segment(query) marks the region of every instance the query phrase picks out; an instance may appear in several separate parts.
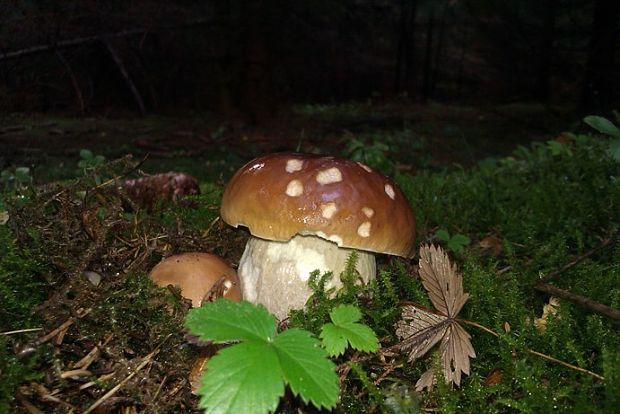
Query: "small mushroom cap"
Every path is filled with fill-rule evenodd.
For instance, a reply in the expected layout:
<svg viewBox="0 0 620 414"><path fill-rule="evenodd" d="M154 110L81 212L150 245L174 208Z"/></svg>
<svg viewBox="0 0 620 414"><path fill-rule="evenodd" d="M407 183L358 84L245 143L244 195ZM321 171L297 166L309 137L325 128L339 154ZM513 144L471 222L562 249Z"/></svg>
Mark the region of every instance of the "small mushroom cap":
<svg viewBox="0 0 620 414"><path fill-rule="evenodd" d="M150 271L150 278L159 286L166 286L170 285L179 286L183 297L192 301L192 307L200 307L203 299L215 290L221 289L224 298L236 301L240 301L242 297L237 274L226 262L217 256L208 253L196 252L190 252L171 256L163 260ZM221 286L214 286L219 282Z"/></svg>
<svg viewBox="0 0 620 414"><path fill-rule="evenodd" d="M254 159L238 170L227 185L222 200L220 213L223 220L233 226L245 225L254 236L268 240L287 241L295 235L314 235L333 242L339 246L407 257L411 257L415 234L415 222L411 208L401 191L390 179L361 163L334 157L295 153L278 153Z"/></svg>

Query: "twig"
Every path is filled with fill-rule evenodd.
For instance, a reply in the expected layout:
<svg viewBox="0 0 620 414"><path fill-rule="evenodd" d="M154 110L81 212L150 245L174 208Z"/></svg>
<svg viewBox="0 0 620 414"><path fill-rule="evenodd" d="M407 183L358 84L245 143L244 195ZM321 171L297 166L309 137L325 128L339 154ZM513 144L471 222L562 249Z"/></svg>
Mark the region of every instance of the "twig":
<svg viewBox="0 0 620 414"><path fill-rule="evenodd" d="M149 363L152 361L154 356L160 351L161 347L167 340L171 335L170 333L151 353L144 357L144 359L136 369L129 375L118 384L100 398L87 409L83 414L87 414L91 412L113 395L129 381L141 370Z"/></svg>
<svg viewBox="0 0 620 414"><path fill-rule="evenodd" d="M136 85L132 79L123 61L120 56L117 52L108 38L102 36L101 40L107 49L125 81L137 104L141 114L144 115L146 114L146 110L145 106L144 101Z"/></svg>
<svg viewBox="0 0 620 414"><path fill-rule="evenodd" d="M91 412L113 395L129 381L141 370L149 363L150 363L155 355L159 352L159 347L152 352L146 356L140 365L129 375L118 384L100 398L87 409L83 414L87 414Z"/></svg>
<svg viewBox="0 0 620 414"><path fill-rule="evenodd" d="M137 35L143 35L150 31L150 28L134 28L111 33L101 34L91 36L87 36L58 41L52 43L28 47L23 49L4 53L0 53L0 61L43 52L51 50L56 50L80 45L86 43L98 41L101 37L114 38L119 38ZM166 25L155 28L159 30L164 30L177 29L213 23L212 19L198 19L193 21L174 25Z"/></svg>
<svg viewBox="0 0 620 414"><path fill-rule="evenodd" d="M114 335L110 332L103 341L101 341L96 345L92 349L89 353L80 360L72 364L71 363L71 367L77 369L87 369L91 363L95 361L99 354L101 349L107 345Z"/></svg>
<svg viewBox="0 0 620 414"><path fill-rule="evenodd" d="M617 239L620 234L620 230L616 229L595 248L575 258L561 267L547 274L539 280L540 283L544 283L549 281L585 259L591 256L598 251L604 248L612 243Z"/></svg>
<svg viewBox="0 0 620 414"><path fill-rule="evenodd" d="M555 358L550 356L531 349L529 348L525 348L525 351L531 354L561 365L566 367L589 375L602 381L604 377L596 373ZM501 336L491 329L480 324L476 322L463 319L458 319L458 321L473 326L494 336L498 338Z"/></svg>
<svg viewBox="0 0 620 414"><path fill-rule="evenodd" d="M80 108L80 114L84 116L85 110L85 104L82 92L79 86L79 83L76 76L69 63L64 57L60 51L56 50L55 52L58 59L65 68L71 80L72 85Z"/></svg>
<svg viewBox="0 0 620 414"><path fill-rule="evenodd" d="M7 336L10 335L24 333L35 332L40 331L43 329L41 328L27 328L29 329L24 329L9 331L1 332L0 334Z"/></svg>
<svg viewBox="0 0 620 414"><path fill-rule="evenodd" d="M546 283L539 283L534 284L535 289L561 298L582 306L613 319L620 320L620 310L600 303L581 295L575 294Z"/></svg>
<svg viewBox="0 0 620 414"><path fill-rule="evenodd" d="M40 345L50 340L60 333L65 330L69 327L76 321L76 317L71 317L61 325L44 336L35 340L33 344L35 346ZM78 309L78 318L82 318L91 312L92 308L80 311Z"/></svg>

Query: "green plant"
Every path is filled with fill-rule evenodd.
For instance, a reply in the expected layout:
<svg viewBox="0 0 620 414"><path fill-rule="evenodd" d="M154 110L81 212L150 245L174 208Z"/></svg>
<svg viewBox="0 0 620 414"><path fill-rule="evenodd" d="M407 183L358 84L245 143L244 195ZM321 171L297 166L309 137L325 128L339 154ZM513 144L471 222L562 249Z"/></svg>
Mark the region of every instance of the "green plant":
<svg viewBox="0 0 620 414"><path fill-rule="evenodd" d="M237 303L225 300L219 300L191 310L187 317L186 326L203 340L219 343L234 341L240 342L221 350L209 362L199 391L201 395L200 406L213 412L224 413L264 413L274 411L284 393L284 384L288 384L294 394L318 407L335 407L338 395L338 379L334 371L335 366L327 357L325 350L319 346L318 340L308 332L300 329L290 329L277 334L275 317L260 305L256 306L244 301Z"/></svg>
<svg viewBox="0 0 620 414"><path fill-rule="evenodd" d="M330 316L332 323L325 324L322 328L320 336L324 347L330 356L338 356L344 353L348 344L354 349L366 352L375 352L379 347L379 342L374 332L368 326L358 322L362 316L361 311L356 306L350 305L339 305L330 312Z"/></svg>
<svg viewBox="0 0 620 414"><path fill-rule="evenodd" d="M239 343L220 350L209 362L199 391L202 396L199 406L211 412L230 413L264 413L274 411L284 393L284 384L288 385L294 394L320 408L334 408L338 398L338 379L334 371L335 365L327 358L328 354L335 356L343 353L348 342L353 348L364 351L375 351L378 347L378 340L370 328L357 322L361 316L359 309L350 305L342 305L329 312L333 322L324 325L321 337L326 350L320 347L317 339L308 331L296 328L288 329L280 333L276 333L276 319L261 305L254 305L244 301L237 303L221 299L190 311L186 320L187 327L202 340L223 343L234 341Z"/></svg>
<svg viewBox="0 0 620 414"><path fill-rule="evenodd" d="M101 155L94 155L93 152L87 149L82 149L79 154L81 159L78 162L78 167L85 170L94 168L102 165L105 161L105 157Z"/></svg>
<svg viewBox="0 0 620 414"><path fill-rule="evenodd" d="M612 139L608 143L608 147L607 151L608 155L617 161L620 161L620 129L614 123L603 117L597 116L585 116L584 122L601 133L610 136Z"/></svg>
<svg viewBox="0 0 620 414"><path fill-rule="evenodd" d="M32 185L32 175L29 167L17 167L14 169L7 169L3 170L0 174L0 183L5 191L19 192L23 190Z"/></svg>
<svg viewBox="0 0 620 414"><path fill-rule="evenodd" d="M434 234L434 239L445 242L448 249L456 253L461 253L465 246L469 245L471 241L470 238L462 234L458 234L451 235L448 231L444 229L440 229Z"/></svg>
<svg viewBox="0 0 620 414"><path fill-rule="evenodd" d="M344 155L349 158L355 161L361 162L371 167L379 170L387 174L392 174L394 167L394 163L390 160L389 153L390 149L388 145L380 141L374 140L372 144L368 144L356 138L351 138L348 144Z"/></svg>

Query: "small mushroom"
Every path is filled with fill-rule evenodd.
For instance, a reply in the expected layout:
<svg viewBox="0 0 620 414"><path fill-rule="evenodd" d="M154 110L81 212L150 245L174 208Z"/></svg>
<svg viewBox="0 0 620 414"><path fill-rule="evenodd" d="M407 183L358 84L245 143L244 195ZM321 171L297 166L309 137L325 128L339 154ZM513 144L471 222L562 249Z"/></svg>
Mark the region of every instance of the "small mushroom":
<svg viewBox="0 0 620 414"><path fill-rule="evenodd" d="M150 277L157 285L162 286L174 285L179 287L184 298L191 300L193 307L200 307L203 300L209 300L223 297L231 300L238 301L242 299L237 273L224 260L212 254L199 252L189 252L168 257L155 266L150 273Z"/></svg>
<svg viewBox="0 0 620 414"><path fill-rule="evenodd" d="M306 281L313 270L332 271L335 276L330 287L340 285L338 276L344 269L351 249L359 249L357 269L365 283L375 277L375 259L371 252L410 257L415 237L415 222L410 206L402 193L392 181L364 164L339 158L295 153L278 153L257 158L238 170L227 185L222 200L220 213L223 220L234 227L241 225L248 228L251 235L239 264L239 274L243 295L246 300L264 305L280 319L285 318L290 309L303 307L311 293Z"/></svg>

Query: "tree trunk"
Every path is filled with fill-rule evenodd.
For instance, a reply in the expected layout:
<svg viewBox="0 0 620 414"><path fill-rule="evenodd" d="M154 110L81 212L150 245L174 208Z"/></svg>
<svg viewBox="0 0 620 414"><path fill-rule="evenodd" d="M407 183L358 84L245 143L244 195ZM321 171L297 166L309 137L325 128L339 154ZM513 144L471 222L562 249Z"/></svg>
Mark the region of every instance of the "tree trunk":
<svg viewBox="0 0 620 414"><path fill-rule="evenodd" d="M536 77L534 95L539 102L548 102L551 96L551 78L554 50L555 28L557 12L557 0L544 0L543 8L541 33L538 54L538 67Z"/></svg>
<svg viewBox="0 0 620 414"><path fill-rule="evenodd" d="M592 26L592 32L589 45L589 51L582 93L578 108L581 113L607 110L613 104L616 73L616 66L615 57L618 37L617 33L620 16L620 0L596 0L594 15Z"/></svg>
<svg viewBox="0 0 620 414"><path fill-rule="evenodd" d="M426 38L425 49L424 72L423 76L422 97L421 99L423 103L426 103L431 96L431 72L432 68L433 46L434 19L434 13L431 9L427 25Z"/></svg>
<svg viewBox="0 0 620 414"><path fill-rule="evenodd" d="M411 97L413 93L412 83L415 46L414 40L415 28L415 22L417 14L417 0L401 0L399 24L399 34L398 38L394 84L394 93L408 92Z"/></svg>

